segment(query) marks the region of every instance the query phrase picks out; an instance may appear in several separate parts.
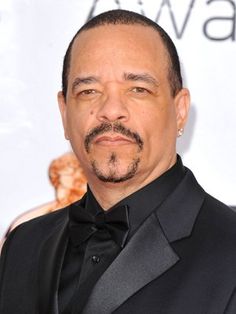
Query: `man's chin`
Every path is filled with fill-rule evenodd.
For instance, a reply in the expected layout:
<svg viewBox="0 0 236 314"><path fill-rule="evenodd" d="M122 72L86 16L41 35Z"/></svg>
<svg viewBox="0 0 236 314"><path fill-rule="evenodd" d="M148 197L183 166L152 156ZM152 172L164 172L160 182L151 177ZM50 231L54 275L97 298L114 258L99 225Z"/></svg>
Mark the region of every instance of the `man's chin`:
<svg viewBox="0 0 236 314"><path fill-rule="evenodd" d="M137 149L135 149L134 145L130 147L129 145L124 145L122 146L118 146L114 147L108 146L103 146L95 147L97 148L92 150L89 154L89 158L92 159L96 160L102 163L102 164L106 164L108 162L112 162L113 159L112 156L115 156L117 161L118 161L123 164L125 164L129 163L132 158L134 158L138 155Z"/></svg>
<svg viewBox="0 0 236 314"><path fill-rule="evenodd" d="M138 158L134 160L126 167L121 169L117 166L115 166L101 167L99 163L97 161L93 160L91 163L93 172L100 181L110 183L119 183L127 181L134 177L138 169L138 165L140 161L140 159Z"/></svg>

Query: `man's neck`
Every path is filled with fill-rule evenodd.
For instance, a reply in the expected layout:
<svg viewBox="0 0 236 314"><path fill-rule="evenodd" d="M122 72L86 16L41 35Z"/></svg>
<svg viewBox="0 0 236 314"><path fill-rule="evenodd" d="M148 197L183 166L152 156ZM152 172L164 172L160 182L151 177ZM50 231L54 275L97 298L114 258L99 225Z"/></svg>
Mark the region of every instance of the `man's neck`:
<svg viewBox="0 0 236 314"><path fill-rule="evenodd" d="M103 183L98 187L97 185L94 186L90 184L90 188L96 199L100 205L104 210L107 210L129 195L136 191L142 187L136 187L132 186L128 188L128 184L126 185L118 183L106 183L104 188Z"/></svg>
<svg viewBox="0 0 236 314"><path fill-rule="evenodd" d="M120 201L135 192L139 190L160 176L173 166L174 162L169 165L168 169L164 169L158 173L152 173L144 175L138 174L134 177L124 182L116 183L103 182L96 178L94 180L88 181L89 186L93 194L100 205L104 210L108 210Z"/></svg>

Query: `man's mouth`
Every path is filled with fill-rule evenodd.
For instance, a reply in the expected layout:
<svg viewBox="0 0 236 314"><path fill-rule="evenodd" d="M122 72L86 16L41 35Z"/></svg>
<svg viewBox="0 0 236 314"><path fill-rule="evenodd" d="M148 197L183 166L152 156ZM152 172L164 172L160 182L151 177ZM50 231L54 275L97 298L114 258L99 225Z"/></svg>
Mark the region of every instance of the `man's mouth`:
<svg viewBox="0 0 236 314"><path fill-rule="evenodd" d="M143 141L139 135L138 133L132 131L124 126L120 123L102 123L102 124L98 126L93 129L86 135L84 143L85 148L88 153L89 153L91 144L93 143L103 145L110 145L116 146L114 145L134 144L138 145L140 152L143 148Z"/></svg>
<svg viewBox="0 0 236 314"><path fill-rule="evenodd" d="M135 142L130 139L127 138L119 135L118 136L102 135L103 136L98 136L94 141L95 144L105 145L111 146L115 146L131 144L136 144Z"/></svg>

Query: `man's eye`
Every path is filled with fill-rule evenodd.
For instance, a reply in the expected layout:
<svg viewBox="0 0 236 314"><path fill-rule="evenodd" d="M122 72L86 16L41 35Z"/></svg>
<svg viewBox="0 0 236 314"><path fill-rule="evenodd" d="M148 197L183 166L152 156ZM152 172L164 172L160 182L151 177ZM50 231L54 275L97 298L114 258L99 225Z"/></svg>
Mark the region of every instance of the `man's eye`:
<svg viewBox="0 0 236 314"><path fill-rule="evenodd" d="M86 89L88 90L84 90L79 93L81 95L89 95L94 94L97 92L93 89Z"/></svg>
<svg viewBox="0 0 236 314"><path fill-rule="evenodd" d="M146 88L140 87L136 87L132 88L132 91L136 93L149 93L149 92Z"/></svg>

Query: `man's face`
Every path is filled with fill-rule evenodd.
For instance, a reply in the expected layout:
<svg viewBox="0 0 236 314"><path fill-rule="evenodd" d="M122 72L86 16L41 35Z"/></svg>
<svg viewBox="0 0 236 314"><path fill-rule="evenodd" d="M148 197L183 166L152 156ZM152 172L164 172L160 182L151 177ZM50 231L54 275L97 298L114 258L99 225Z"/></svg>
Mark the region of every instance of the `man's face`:
<svg viewBox="0 0 236 314"><path fill-rule="evenodd" d="M174 164L176 159L175 147L178 130L184 126L188 108L189 100L188 90L184 89L174 97L172 96L168 79L168 56L158 33L152 28L139 25L104 25L80 33L78 37L73 44L66 100L60 92L58 98L64 126L66 138L70 140L72 147L82 166L89 182L109 182L116 184L139 182L140 186L148 183L159 176Z"/></svg>

